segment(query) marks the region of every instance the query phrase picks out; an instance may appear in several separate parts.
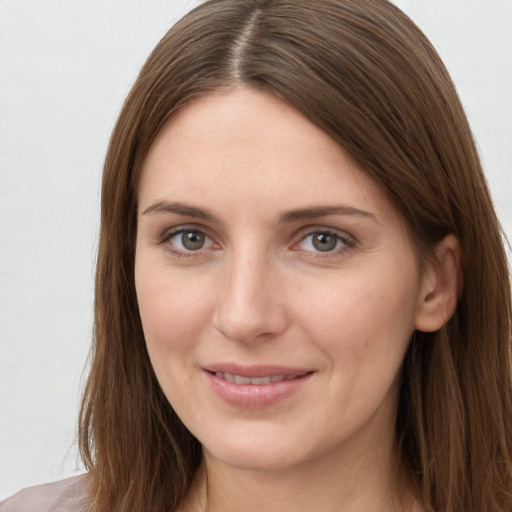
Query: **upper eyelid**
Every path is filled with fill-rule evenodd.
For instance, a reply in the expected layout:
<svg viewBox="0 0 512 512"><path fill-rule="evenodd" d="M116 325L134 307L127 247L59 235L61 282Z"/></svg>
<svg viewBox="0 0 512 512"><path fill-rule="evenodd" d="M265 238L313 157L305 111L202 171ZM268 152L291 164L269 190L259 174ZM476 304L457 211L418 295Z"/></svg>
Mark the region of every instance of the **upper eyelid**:
<svg viewBox="0 0 512 512"><path fill-rule="evenodd" d="M357 238L343 229L341 229L323 225L309 225L301 228L292 235L292 241L290 245L293 246L311 235L322 232L331 233L337 236L341 239L350 243L350 245L355 245L357 242ZM194 223L185 223L166 229L157 238L157 242L163 243L174 236L186 231L197 231L202 233L213 241L215 244L222 245L222 239L217 235L212 235L211 230L202 224Z"/></svg>
<svg viewBox="0 0 512 512"><path fill-rule="evenodd" d="M331 233L336 235L343 239L347 239L353 241L354 243L357 242L357 238L348 232L342 229L324 226L319 226L315 225L302 228L299 230L296 236L301 238L300 240L315 233Z"/></svg>
<svg viewBox="0 0 512 512"><path fill-rule="evenodd" d="M209 229L202 225L199 225L195 223L188 224L180 224L180 225L165 229L158 238L161 239L167 239L171 237L186 231L195 231L200 232L204 234L208 237L213 239L214 238L211 234Z"/></svg>

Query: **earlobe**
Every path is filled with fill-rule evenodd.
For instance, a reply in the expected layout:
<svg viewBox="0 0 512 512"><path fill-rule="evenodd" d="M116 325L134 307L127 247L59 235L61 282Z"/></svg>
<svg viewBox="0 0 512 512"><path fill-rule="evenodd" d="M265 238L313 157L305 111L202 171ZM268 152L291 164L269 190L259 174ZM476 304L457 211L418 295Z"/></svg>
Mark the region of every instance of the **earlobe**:
<svg viewBox="0 0 512 512"><path fill-rule="evenodd" d="M432 332L441 328L452 317L463 288L463 277L461 264L462 252L458 239L453 235L448 235L436 246L436 261L424 272L422 290L420 295L415 327L418 331Z"/></svg>

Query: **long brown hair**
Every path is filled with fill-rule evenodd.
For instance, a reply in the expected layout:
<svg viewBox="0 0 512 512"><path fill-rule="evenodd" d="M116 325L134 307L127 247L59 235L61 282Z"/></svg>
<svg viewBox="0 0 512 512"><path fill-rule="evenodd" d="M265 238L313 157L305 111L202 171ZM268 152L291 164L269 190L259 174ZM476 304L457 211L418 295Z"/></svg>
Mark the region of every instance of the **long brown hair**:
<svg viewBox="0 0 512 512"><path fill-rule="evenodd" d="M436 333L415 333L403 364L396 434L404 471L417 487L426 509L447 512L512 511L512 397L510 280L502 235L468 123L452 82L437 53L419 29L398 9L385 0L209 0L185 16L167 33L149 57L126 100L113 133L104 167L100 240L97 269L93 357L80 417L80 446L83 459L92 476L92 511L168 511L176 507L186 494L201 461L201 446L183 425L159 388L147 354L135 295L134 276L137 188L142 163L156 134L176 109L211 90L244 85L271 93L291 105L351 153L366 172L384 188L411 228L422 262L432 257L436 243L451 232L457 236L463 251L464 288L454 317Z"/></svg>

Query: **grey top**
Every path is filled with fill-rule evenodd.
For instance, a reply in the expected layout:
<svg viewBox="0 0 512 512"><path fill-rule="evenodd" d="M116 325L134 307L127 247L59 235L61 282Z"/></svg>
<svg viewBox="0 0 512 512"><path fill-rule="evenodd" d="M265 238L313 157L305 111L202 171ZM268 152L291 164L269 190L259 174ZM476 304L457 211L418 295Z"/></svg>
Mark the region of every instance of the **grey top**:
<svg viewBox="0 0 512 512"><path fill-rule="evenodd" d="M55 482L35 486L24 489L4 501L0 502L0 512L85 512L88 503L87 486L87 474L76 476Z"/></svg>

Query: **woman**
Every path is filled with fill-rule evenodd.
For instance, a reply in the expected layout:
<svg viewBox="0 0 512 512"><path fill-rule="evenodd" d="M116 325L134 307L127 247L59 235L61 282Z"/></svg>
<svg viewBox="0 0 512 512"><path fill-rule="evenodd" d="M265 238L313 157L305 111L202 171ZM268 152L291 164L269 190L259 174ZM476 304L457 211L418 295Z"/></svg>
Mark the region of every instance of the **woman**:
<svg viewBox="0 0 512 512"><path fill-rule="evenodd" d="M382 0L237 0L209 0L187 15L164 37L145 64L123 108L111 140L104 170L100 242L97 273L94 356L80 417L80 447L90 476L41 490L67 510L302 510L511 511L512 465L510 334L511 317L510 280L500 231L465 115L445 68L424 36L397 8ZM16 510L14 501L4 503L5 510Z"/></svg>

